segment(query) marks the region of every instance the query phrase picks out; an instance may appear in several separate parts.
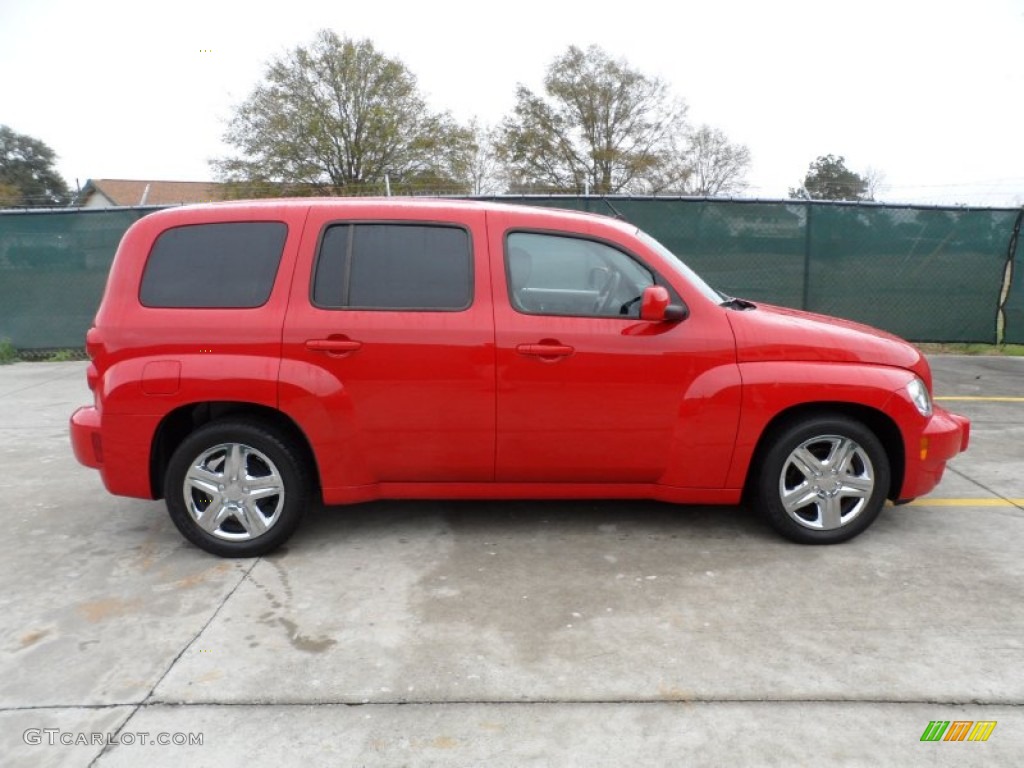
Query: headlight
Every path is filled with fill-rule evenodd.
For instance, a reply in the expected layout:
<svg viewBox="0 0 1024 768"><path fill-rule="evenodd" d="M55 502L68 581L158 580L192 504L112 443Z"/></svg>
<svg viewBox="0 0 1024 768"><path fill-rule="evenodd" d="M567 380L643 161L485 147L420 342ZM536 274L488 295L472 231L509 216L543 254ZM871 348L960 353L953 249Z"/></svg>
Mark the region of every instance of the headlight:
<svg viewBox="0 0 1024 768"><path fill-rule="evenodd" d="M922 416L929 417L932 415L932 405L930 396L926 386L920 378L915 377L906 387L908 395Z"/></svg>

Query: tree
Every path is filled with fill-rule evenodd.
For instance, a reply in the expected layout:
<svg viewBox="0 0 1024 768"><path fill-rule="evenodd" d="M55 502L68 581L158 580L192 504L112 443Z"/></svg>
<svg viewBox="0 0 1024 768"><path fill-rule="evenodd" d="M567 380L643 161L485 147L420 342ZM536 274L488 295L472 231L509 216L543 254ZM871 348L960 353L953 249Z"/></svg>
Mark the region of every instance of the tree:
<svg viewBox="0 0 1024 768"><path fill-rule="evenodd" d="M232 117L224 138L240 155L212 161L218 176L246 195L383 192L386 178L394 191L466 191L473 148L472 132L458 125L448 112L431 112L419 92L415 77L402 62L379 53L370 40L351 40L322 29L308 47L299 46L270 64L263 79Z"/></svg>
<svg viewBox="0 0 1024 768"><path fill-rule="evenodd" d="M544 95L539 95L522 85L518 85L514 112L505 118L499 129L495 149L506 166L514 188L573 193L589 191L595 194L650 191L655 177L662 186L668 181L661 177L670 160L674 141L685 129L686 104L672 97L664 82L634 70L623 60L614 59L596 45L584 50L572 46L549 66L544 81Z"/></svg>
<svg viewBox="0 0 1024 768"><path fill-rule="evenodd" d="M483 126L474 118L470 123L469 127L474 137L473 148L469 170L468 179L471 195L499 195L508 188L508 181L503 172L496 150L496 133L494 129Z"/></svg>
<svg viewBox="0 0 1024 768"><path fill-rule="evenodd" d="M878 200L881 193L885 186L885 182L886 176L884 172L872 167L868 167L862 175L866 185L866 194L868 196L864 199L874 201Z"/></svg>
<svg viewBox="0 0 1024 768"><path fill-rule="evenodd" d="M30 136L18 133L3 124L0 128L0 207L11 206L42 207L67 205L71 199L67 185L53 167L57 157L53 150L43 142Z"/></svg>
<svg viewBox="0 0 1024 768"><path fill-rule="evenodd" d="M744 145L730 143L724 132L703 124L689 136L688 145L683 155L683 164L687 171L682 187L684 194L699 196L718 196L741 192L746 186L745 176L751 161L750 150Z"/></svg>
<svg viewBox="0 0 1024 768"><path fill-rule="evenodd" d="M848 169L845 164L845 157L830 155L820 156L810 164L807 174L800 187L789 189L790 198L857 201L873 199L868 179Z"/></svg>

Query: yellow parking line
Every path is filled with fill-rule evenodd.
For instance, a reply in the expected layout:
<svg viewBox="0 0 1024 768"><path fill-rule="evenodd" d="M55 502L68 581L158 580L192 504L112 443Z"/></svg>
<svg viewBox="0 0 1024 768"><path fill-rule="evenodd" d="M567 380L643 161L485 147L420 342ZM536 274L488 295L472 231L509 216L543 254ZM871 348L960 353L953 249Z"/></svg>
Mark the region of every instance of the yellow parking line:
<svg viewBox="0 0 1024 768"><path fill-rule="evenodd" d="M1024 506L1024 498L1011 499L995 498L923 498L910 502L908 506L967 507L991 507Z"/></svg>
<svg viewBox="0 0 1024 768"><path fill-rule="evenodd" d="M978 401L1001 402L1024 402L1024 397L1008 396L938 396L933 398L935 401Z"/></svg>

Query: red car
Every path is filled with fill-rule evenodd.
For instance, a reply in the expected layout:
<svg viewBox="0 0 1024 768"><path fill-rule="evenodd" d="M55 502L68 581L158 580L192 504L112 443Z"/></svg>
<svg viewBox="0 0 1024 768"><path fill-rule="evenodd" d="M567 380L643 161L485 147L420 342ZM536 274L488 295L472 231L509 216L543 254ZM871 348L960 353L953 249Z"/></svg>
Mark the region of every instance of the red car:
<svg viewBox="0 0 1024 768"><path fill-rule="evenodd" d="M480 202L330 199L215 204L160 211L133 224L120 244L87 345L94 404L73 414L70 432L77 459L99 470L110 493L166 501L174 523L191 542L221 556L265 554L291 536L314 497L333 505L382 498L641 498L693 504L735 504L748 497L782 535L807 544L847 541L871 525L888 498L900 502L928 492L940 481L946 462L967 446L970 423L931 404L931 369L916 348L893 336L854 323L730 298L711 288L663 246L631 224L597 215Z"/></svg>

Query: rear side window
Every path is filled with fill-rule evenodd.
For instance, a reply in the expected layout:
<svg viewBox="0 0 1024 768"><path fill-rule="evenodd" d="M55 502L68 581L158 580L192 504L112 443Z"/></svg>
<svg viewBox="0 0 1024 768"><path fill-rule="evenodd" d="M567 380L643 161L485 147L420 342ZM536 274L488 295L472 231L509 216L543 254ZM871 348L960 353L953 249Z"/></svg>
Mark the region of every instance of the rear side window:
<svg viewBox="0 0 1024 768"><path fill-rule="evenodd" d="M287 234L287 226L280 222L236 222L191 225L169 229L157 238L145 267L140 292L140 303L148 307L185 308L254 308L262 305L268 300L274 284Z"/></svg>
<svg viewBox="0 0 1024 768"><path fill-rule="evenodd" d="M367 224L334 225L328 228L322 239L313 286L313 304L326 308L455 311L468 308L472 297L472 257L469 235L464 229L451 226L408 224Z"/></svg>

